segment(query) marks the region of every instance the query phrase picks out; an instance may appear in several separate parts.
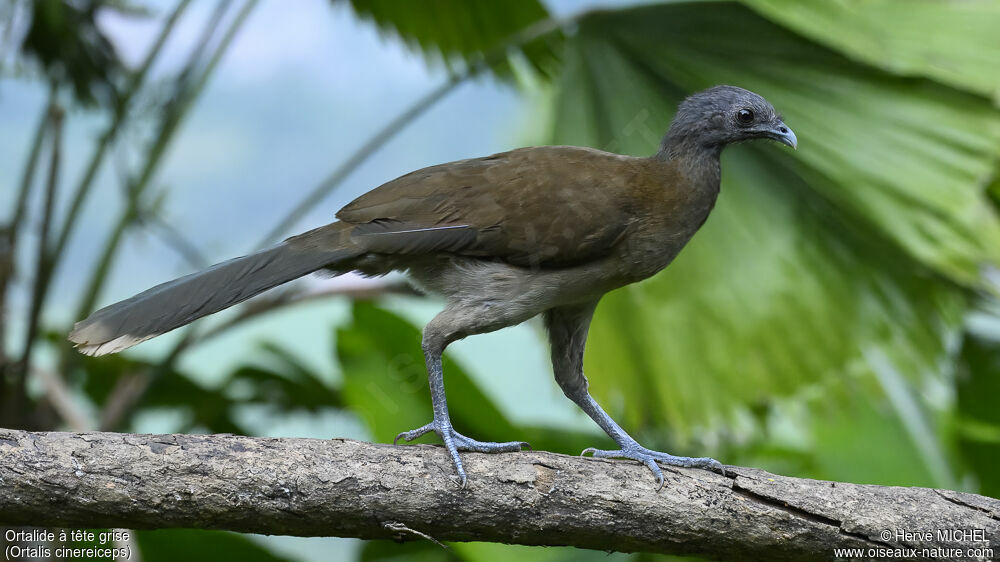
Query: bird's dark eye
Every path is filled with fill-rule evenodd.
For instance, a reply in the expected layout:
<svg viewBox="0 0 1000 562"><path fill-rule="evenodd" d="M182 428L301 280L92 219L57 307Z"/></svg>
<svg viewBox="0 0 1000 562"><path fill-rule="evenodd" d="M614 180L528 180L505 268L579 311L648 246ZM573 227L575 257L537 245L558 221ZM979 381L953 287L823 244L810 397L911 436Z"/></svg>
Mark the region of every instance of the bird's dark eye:
<svg viewBox="0 0 1000 562"><path fill-rule="evenodd" d="M744 108L739 110L736 115L736 118L739 123L744 125L752 123L754 119L754 114L752 110Z"/></svg>

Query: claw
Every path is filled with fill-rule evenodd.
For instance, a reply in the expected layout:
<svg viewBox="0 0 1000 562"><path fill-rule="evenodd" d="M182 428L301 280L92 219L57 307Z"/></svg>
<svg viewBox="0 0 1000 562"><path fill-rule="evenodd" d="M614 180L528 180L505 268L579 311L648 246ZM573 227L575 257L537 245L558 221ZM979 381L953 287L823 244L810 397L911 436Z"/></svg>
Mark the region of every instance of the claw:
<svg viewBox="0 0 1000 562"><path fill-rule="evenodd" d="M718 461L712 459L708 459L714 462L713 463L703 468L707 470L711 470L717 472L723 476L727 476L724 465Z"/></svg>
<svg viewBox="0 0 1000 562"><path fill-rule="evenodd" d="M407 442L411 441L431 431L436 431L432 422L414 430L402 432L396 435L393 441L394 445L398 444L400 438Z"/></svg>
<svg viewBox="0 0 1000 562"><path fill-rule="evenodd" d="M657 486L656 489L657 491L661 490L664 484L664 476L661 470L653 458L648 458L643 461L646 466L652 471L657 482Z"/></svg>

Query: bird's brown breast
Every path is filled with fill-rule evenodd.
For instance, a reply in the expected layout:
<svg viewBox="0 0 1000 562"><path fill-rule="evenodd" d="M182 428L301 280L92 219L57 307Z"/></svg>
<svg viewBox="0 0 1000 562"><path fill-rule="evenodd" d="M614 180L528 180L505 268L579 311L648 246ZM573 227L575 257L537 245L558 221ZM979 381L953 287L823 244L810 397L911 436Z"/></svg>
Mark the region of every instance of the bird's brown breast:
<svg viewBox="0 0 1000 562"><path fill-rule="evenodd" d="M649 277L667 266L676 256L706 220L715 203L719 190L719 175L710 173L691 174L675 161L663 161L652 158L644 160L644 170L635 176L628 187L629 195L628 200L636 205L632 212L635 218L630 232L615 253L627 283Z"/></svg>

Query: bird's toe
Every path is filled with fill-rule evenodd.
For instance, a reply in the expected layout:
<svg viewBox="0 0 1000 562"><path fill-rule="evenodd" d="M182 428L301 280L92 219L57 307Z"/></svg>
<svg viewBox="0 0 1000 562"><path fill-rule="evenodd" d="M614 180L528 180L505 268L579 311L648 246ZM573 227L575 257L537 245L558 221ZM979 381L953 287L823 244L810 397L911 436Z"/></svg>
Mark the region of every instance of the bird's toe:
<svg viewBox="0 0 1000 562"><path fill-rule="evenodd" d="M401 439L408 442L432 431L438 435L442 440L451 457L459 478L459 483L462 488L466 488L467 478L463 464L459 455L459 451L469 451L486 453L516 452L527 446L530 450L530 445L526 442L521 441L501 442L491 442L479 441L465 436L459 433L451 426L450 422L434 420L430 423L419 428L398 434L394 440L395 445Z"/></svg>
<svg viewBox="0 0 1000 562"><path fill-rule="evenodd" d="M718 460L706 457L698 458L676 456L635 445L636 446L626 446L618 450L601 450L593 448L587 448L582 452L581 456L588 454L596 458L624 458L639 461L650 469L657 481L657 489L662 488L664 481L664 477L659 465L706 469L726 475L723 466Z"/></svg>
<svg viewBox="0 0 1000 562"><path fill-rule="evenodd" d="M530 447L529 443L520 441L504 442L484 442L473 439L453 431L453 439L457 448L462 451L469 451L485 453L516 452L522 450L523 447Z"/></svg>

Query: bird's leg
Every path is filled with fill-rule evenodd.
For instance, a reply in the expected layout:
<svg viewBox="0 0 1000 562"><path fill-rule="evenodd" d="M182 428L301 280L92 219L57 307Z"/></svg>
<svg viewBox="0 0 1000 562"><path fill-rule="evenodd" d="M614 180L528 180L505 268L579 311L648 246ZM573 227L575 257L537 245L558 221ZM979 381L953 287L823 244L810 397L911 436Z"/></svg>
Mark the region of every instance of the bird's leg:
<svg viewBox="0 0 1000 562"><path fill-rule="evenodd" d="M457 451L469 451L491 453L520 451L524 447L530 447L528 443L516 441L499 443L474 440L455 431L450 420L446 399L441 358L444 348L451 341L438 338L435 329L437 325L433 320L425 329L423 346L428 373L433 412L433 421L419 428L398 434L393 441L395 445L400 439L410 441L432 431L440 437L450 454L459 477L461 486L465 487L467 479L463 464Z"/></svg>
<svg viewBox="0 0 1000 562"><path fill-rule="evenodd" d="M587 332L597 301L585 305L561 307L545 312L545 321L550 335L553 367L556 380L563 392L598 424L619 446L619 450L600 450L592 448L585 449L582 454L590 453L596 458L629 458L643 463L652 471L657 480L658 490L663 484L664 478L658 463L670 466L690 467L709 469L724 474L724 469L718 461L705 457L700 458L682 457L648 449L642 446L624 431L600 406L589 393L587 380L583 372L583 356Z"/></svg>
<svg viewBox="0 0 1000 562"><path fill-rule="evenodd" d="M591 453L596 458L627 458L639 461L650 468L657 480L658 489L663 485L664 477L657 463L673 466L708 469L725 475L723 465L717 460L706 457L683 457L648 449L642 446L624 431L600 406L589 393L585 384L582 388L566 394L590 416L621 448L617 450L600 450L593 448L587 448L581 454Z"/></svg>

